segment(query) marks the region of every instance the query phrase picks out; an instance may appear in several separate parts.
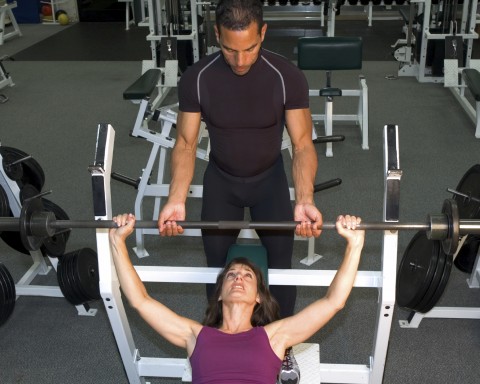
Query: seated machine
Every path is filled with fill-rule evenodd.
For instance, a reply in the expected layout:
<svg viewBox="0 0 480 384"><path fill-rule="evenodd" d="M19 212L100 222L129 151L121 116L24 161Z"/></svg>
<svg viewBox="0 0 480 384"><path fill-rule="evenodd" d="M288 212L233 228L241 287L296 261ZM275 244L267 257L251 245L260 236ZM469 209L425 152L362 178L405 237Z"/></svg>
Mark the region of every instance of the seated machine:
<svg viewBox="0 0 480 384"><path fill-rule="evenodd" d="M325 114L312 114L313 121L324 121L325 136L332 136L333 121L354 121L359 126L362 136L362 149L369 150L368 137L368 89L364 76L359 76L359 89L353 90L340 89L332 86L332 71L355 70L362 68L362 51L363 45L360 37L303 37L298 39L298 67L303 70L326 70L326 86L320 89L310 89L309 94L313 96L325 97ZM333 115L333 105L334 97L353 96L359 97L356 114ZM326 144L326 157L333 157L332 142Z"/></svg>

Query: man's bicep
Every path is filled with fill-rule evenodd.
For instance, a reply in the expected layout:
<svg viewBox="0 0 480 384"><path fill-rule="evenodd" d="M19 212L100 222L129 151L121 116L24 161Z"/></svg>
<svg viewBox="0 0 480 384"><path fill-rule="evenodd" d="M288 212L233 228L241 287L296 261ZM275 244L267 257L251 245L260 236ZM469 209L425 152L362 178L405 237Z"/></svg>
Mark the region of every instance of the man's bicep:
<svg viewBox="0 0 480 384"><path fill-rule="evenodd" d="M305 142L311 142L312 138L312 130L313 124L309 107L304 109L299 109L287 110L285 114L286 120L286 124L288 132L294 148L296 147L305 145Z"/></svg>

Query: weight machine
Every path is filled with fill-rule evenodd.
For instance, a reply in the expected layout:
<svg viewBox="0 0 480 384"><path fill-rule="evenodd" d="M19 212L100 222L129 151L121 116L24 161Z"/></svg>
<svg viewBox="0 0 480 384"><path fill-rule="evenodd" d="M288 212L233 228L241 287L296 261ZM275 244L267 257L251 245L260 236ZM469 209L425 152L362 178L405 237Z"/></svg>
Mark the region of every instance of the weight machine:
<svg viewBox="0 0 480 384"><path fill-rule="evenodd" d="M453 48L463 55L462 59L469 68L472 52L473 40L479 38L475 30L476 22L477 0L464 0L462 5L458 0L448 0L433 4L432 0L411 0L409 16L404 17L408 23L406 40L396 43L406 43L406 45L397 49L393 54L400 65L398 76L415 76L419 82L428 82L439 83L444 81L444 62L445 54L449 48L448 44L454 41L458 44ZM457 17L460 12L460 18Z"/></svg>
<svg viewBox="0 0 480 384"><path fill-rule="evenodd" d="M395 288L398 240L398 231L384 230L382 248L382 269L378 271L359 271L355 283L355 287L371 287L379 290L376 324L372 355L367 364L320 364L320 374L316 377L323 382L338 383L381 383L385 364L395 300ZM96 236L99 259L100 290L124 366L126 374L130 383L145 383L145 377L183 377L188 370L186 365L187 360L182 358L165 358L143 357L136 347L122 301L118 280L111 255L108 233L108 228L97 228ZM89 167L92 178L95 220L112 220L112 215L110 181L115 131L111 125L99 124L94 164ZM390 125L385 127L384 149L385 175L383 219L388 222L398 222L399 210L399 189L402 172L399 167L398 128ZM213 283L219 271L218 268L178 267L155 266L134 266L143 282ZM329 286L336 270L281 270L269 269L269 285L275 284L305 286Z"/></svg>

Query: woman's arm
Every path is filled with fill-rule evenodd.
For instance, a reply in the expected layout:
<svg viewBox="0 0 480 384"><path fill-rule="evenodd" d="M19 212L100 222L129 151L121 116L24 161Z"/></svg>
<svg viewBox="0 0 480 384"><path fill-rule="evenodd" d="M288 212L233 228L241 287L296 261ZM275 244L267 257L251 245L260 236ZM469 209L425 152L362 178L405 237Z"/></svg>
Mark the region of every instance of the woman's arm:
<svg viewBox="0 0 480 384"><path fill-rule="evenodd" d="M305 341L332 319L334 315L344 307L352 289L358 268L360 257L364 242L365 231L361 230L356 230L356 226L360 223L361 219L354 216L345 215L337 217L336 227L339 234L347 240L347 244L343 260L325 296L311 304L295 315L275 322L265 327L269 335L272 346L275 351L283 351L287 348L294 345Z"/></svg>
<svg viewBox="0 0 480 384"><path fill-rule="evenodd" d="M156 300L149 296L144 285L131 262L125 242L127 237L134 231L135 217L131 214L124 214L113 217L113 221L117 223L118 228L110 230L109 235L113 258L121 288L129 303L150 326L171 343L177 346L187 349L189 356L195 347L196 338L202 326L196 321L180 316Z"/></svg>

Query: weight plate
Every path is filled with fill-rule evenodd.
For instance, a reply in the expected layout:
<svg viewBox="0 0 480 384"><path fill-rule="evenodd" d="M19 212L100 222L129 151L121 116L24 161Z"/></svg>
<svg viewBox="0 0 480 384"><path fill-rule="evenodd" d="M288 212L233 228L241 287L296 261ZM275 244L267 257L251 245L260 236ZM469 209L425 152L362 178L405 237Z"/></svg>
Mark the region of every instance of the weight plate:
<svg viewBox="0 0 480 384"><path fill-rule="evenodd" d="M9 296L8 292L8 288L5 280L3 277L2 269L0 269L0 325L4 323L4 319L8 316L6 316L8 312L8 304L7 304Z"/></svg>
<svg viewBox="0 0 480 384"><path fill-rule="evenodd" d="M43 210L43 205L40 199L32 199L28 204L24 204L22 207L21 217L25 219L20 221L20 235L23 245L30 251L34 251L40 249L42 244L43 238L36 236L31 236L28 227L32 216L34 212L38 212Z"/></svg>
<svg viewBox="0 0 480 384"><path fill-rule="evenodd" d="M21 163L13 164L11 163L13 163L17 160L14 155L10 153L6 153L4 157L2 154L2 165L5 175L9 178L14 181L18 181L22 179L23 175L23 167Z"/></svg>
<svg viewBox="0 0 480 384"><path fill-rule="evenodd" d="M10 210L8 197L3 187L0 184L0 215L1 217L5 217L9 216Z"/></svg>
<svg viewBox="0 0 480 384"><path fill-rule="evenodd" d="M29 158L22 162L23 170L23 175L20 181L16 182L20 187L26 184L31 184L35 186L38 190L42 191L45 181L45 175L43 170L39 163L33 158ZM8 154L12 154L14 159L17 160L30 156L28 154L18 149L11 147L4 146L0 146L0 153L2 156L7 156Z"/></svg>
<svg viewBox="0 0 480 384"><path fill-rule="evenodd" d="M0 321L0 326L6 322L13 312L16 300L16 295L15 284L13 279L9 271L4 265L0 263L0 275L3 282L1 284L4 288L4 302L3 309Z"/></svg>
<svg viewBox="0 0 480 384"><path fill-rule="evenodd" d="M419 312L425 313L431 310L437 303L443 294L448 282L450 275L453 262L453 255L445 254L445 263L442 275L439 283L435 290L435 291L430 301L426 305L421 308L417 308ZM440 253L443 253L443 250L440 250Z"/></svg>
<svg viewBox="0 0 480 384"><path fill-rule="evenodd" d="M71 230L63 230L51 237L48 237L43 240L43 244L41 248L43 254L54 257L58 257L64 254L65 252L67 242L70 235ZM42 202L45 210L54 213L56 220L69 220L69 217L65 211L60 207L54 203L47 199L42 198Z"/></svg>
<svg viewBox="0 0 480 384"><path fill-rule="evenodd" d="M454 265L461 271L467 273L471 273L473 269L474 265L476 259L480 244L480 237L473 235L468 235L468 236L459 251L454 260Z"/></svg>
<svg viewBox="0 0 480 384"><path fill-rule="evenodd" d="M441 241L443 251L448 254L452 255L456 253L458 247L460 235L459 222L459 215L457 203L454 199L445 199L442 208L442 214L445 214L448 219L448 233L447 238Z"/></svg>
<svg viewBox="0 0 480 384"><path fill-rule="evenodd" d="M80 305L86 301L84 297L77 292L77 288L75 283L74 276L75 271L74 270L75 267L74 262L75 257L78 252L79 251L75 251L68 254L67 262L66 267L66 277L69 294L70 302L74 305Z"/></svg>
<svg viewBox="0 0 480 384"><path fill-rule="evenodd" d="M437 258L437 264L434 271L431 281L422 299L411 309L418 312L422 312L423 308L431 301L440 283L442 278L446 260L446 255L440 247L438 247L437 252L438 257Z"/></svg>
<svg viewBox="0 0 480 384"><path fill-rule="evenodd" d="M34 185L27 183L20 188L20 195L19 193L20 200L22 204L23 205L25 201L26 200L39 195L41 193L40 192Z"/></svg>
<svg viewBox="0 0 480 384"><path fill-rule="evenodd" d="M397 304L401 307L412 309L417 305L424 296L432 280L437 265L440 246L440 241L428 240L425 231L419 231L414 236L406 248L399 267L397 276L396 297Z"/></svg>
<svg viewBox="0 0 480 384"><path fill-rule="evenodd" d="M68 254L63 255L57 266L57 275L61 291L67 301L74 305L78 305L79 299L75 294L72 288L72 284L68 276L69 272L69 265L71 260L72 254L68 252Z"/></svg>
<svg viewBox="0 0 480 384"><path fill-rule="evenodd" d="M84 292L81 285L82 284L78 278L77 273L78 275L78 266L77 261L81 250L76 250L72 255L69 271L69 277L71 278L72 288L74 293L77 298L78 304L82 304L90 300L88 296Z"/></svg>
<svg viewBox="0 0 480 384"><path fill-rule="evenodd" d="M456 190L462 193L475 198L480 199L480 164L476 164L467 171L461 179L456 188ZM480 219L480 203L464 197L454 194L453 198L457 201L459 212L459 217L462 219Z"/></svg>
<svg viewBox="0 0 480 384"><path fill-rule="evenodd" d="M89 248L83 248L77 253L75 260L75 279L78 284L78 286L88 300L97 300L101 298L99 287L98 258L96 252Z"/></svg>

